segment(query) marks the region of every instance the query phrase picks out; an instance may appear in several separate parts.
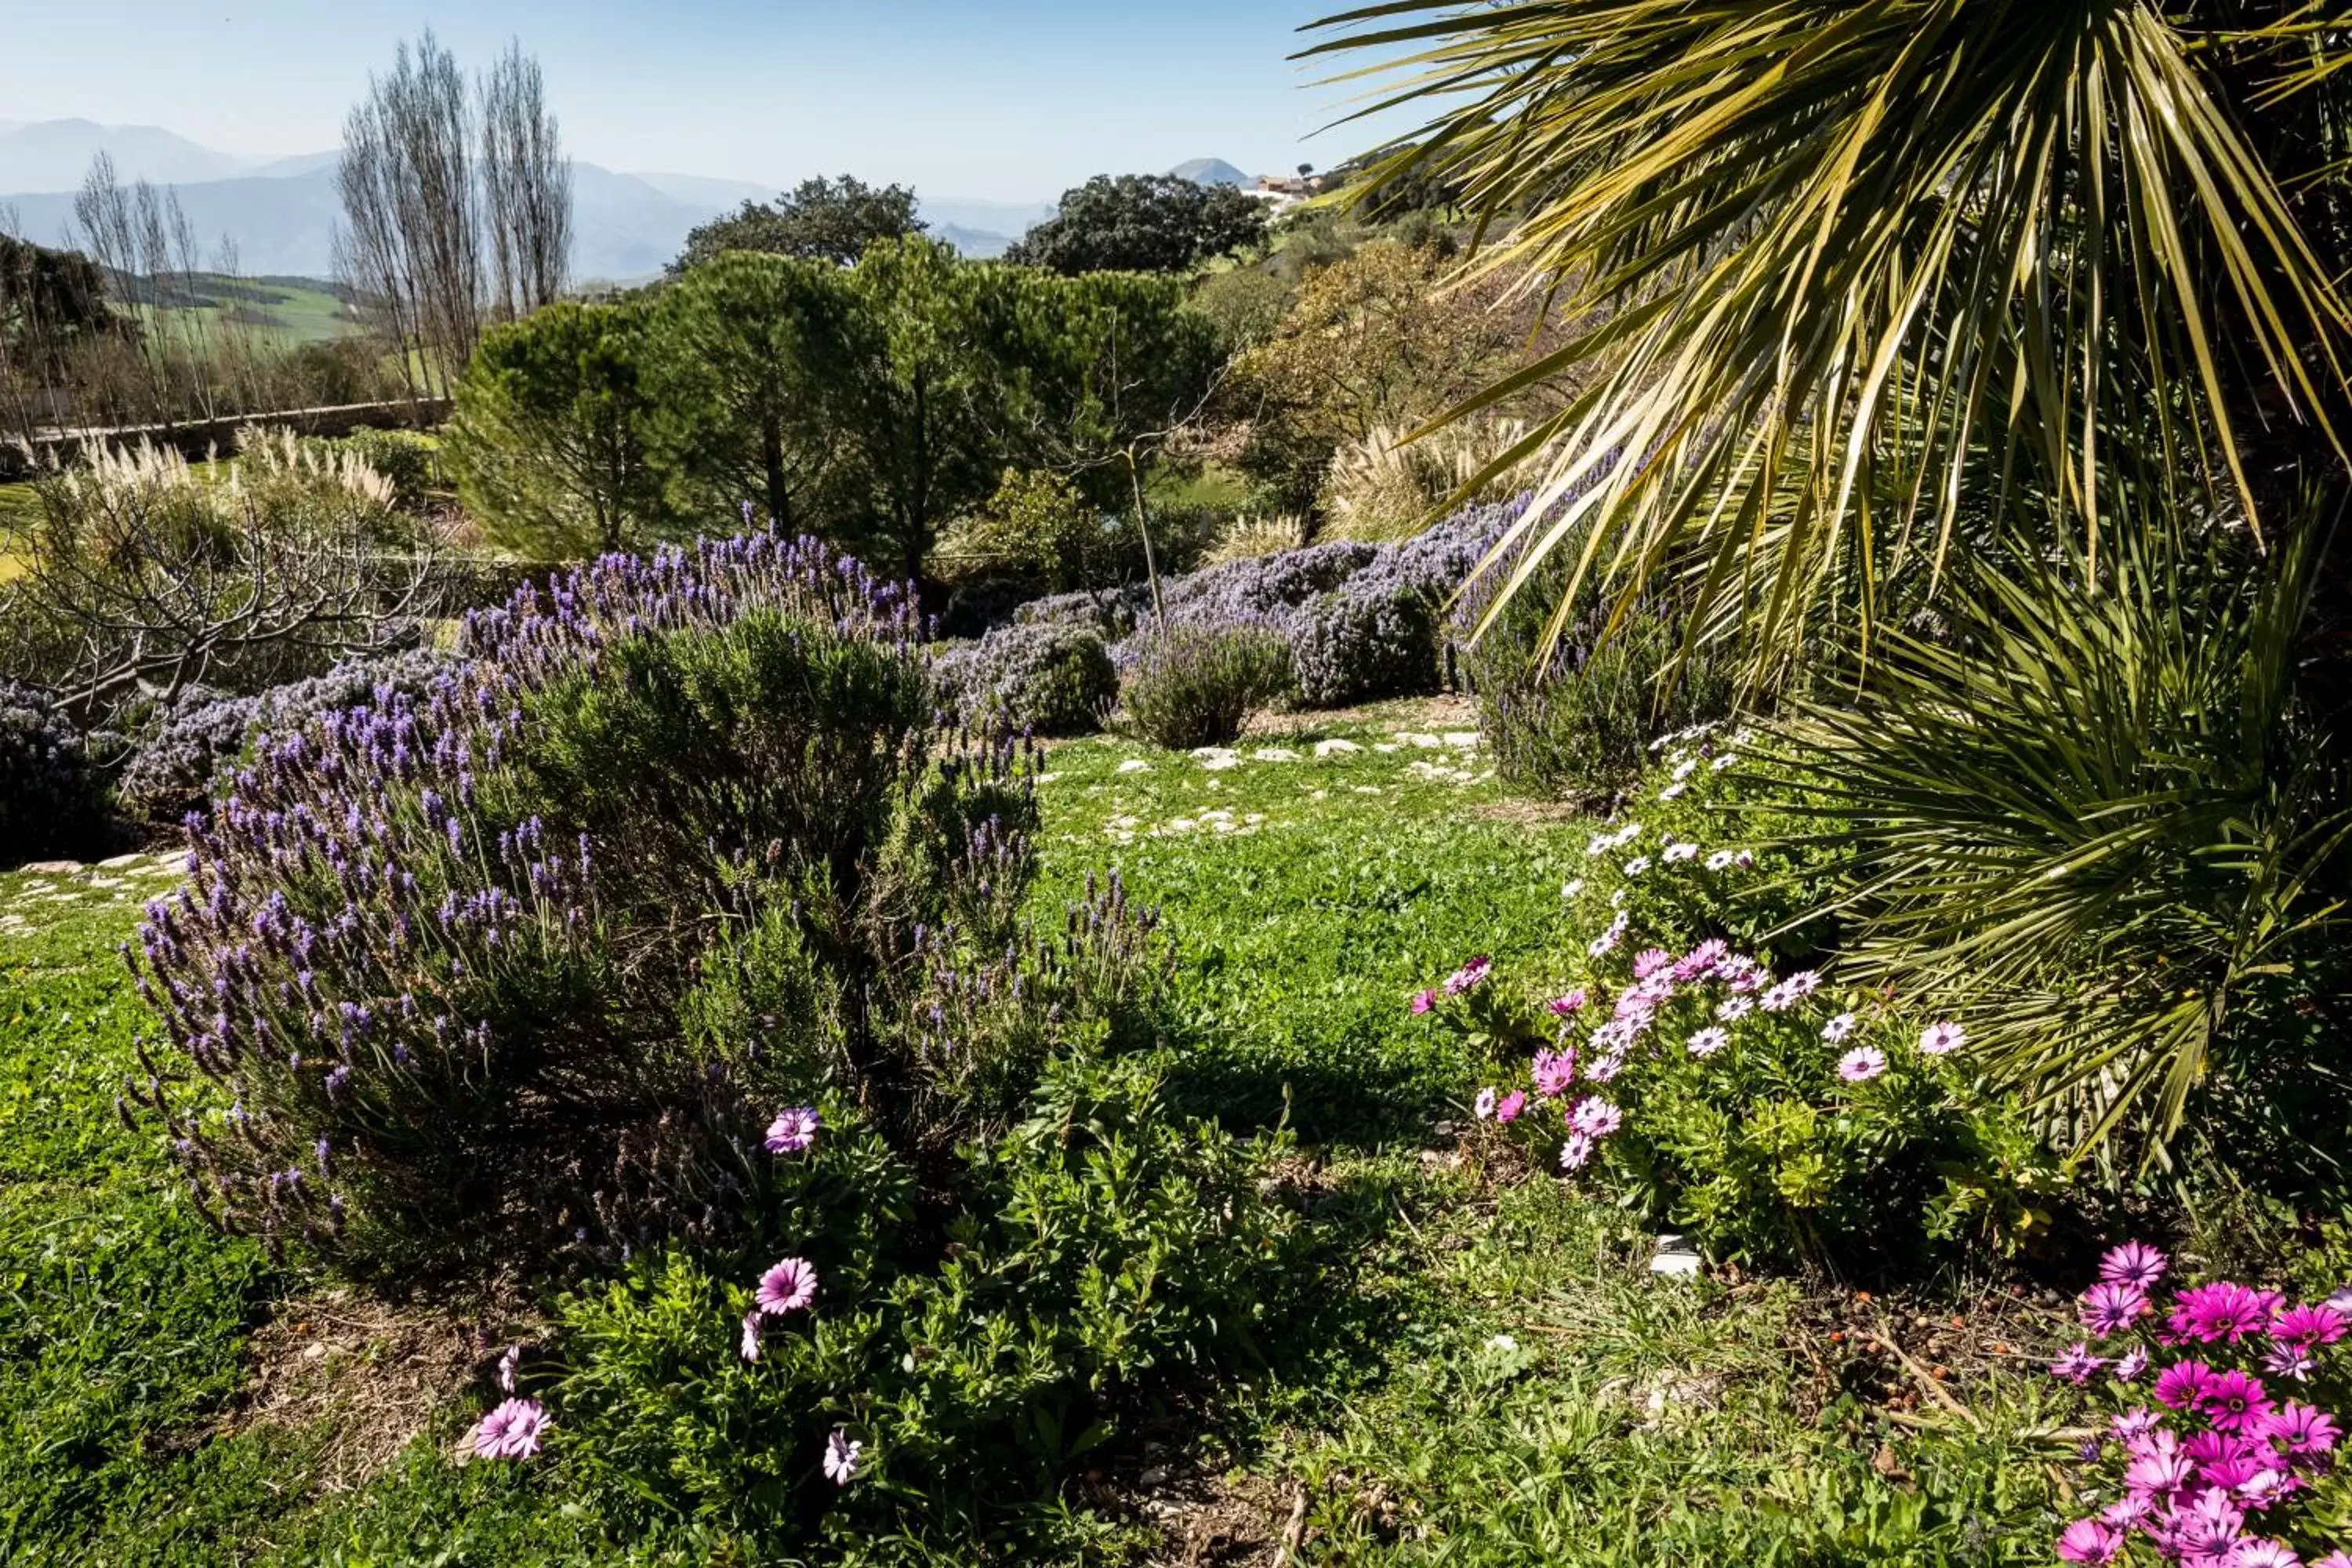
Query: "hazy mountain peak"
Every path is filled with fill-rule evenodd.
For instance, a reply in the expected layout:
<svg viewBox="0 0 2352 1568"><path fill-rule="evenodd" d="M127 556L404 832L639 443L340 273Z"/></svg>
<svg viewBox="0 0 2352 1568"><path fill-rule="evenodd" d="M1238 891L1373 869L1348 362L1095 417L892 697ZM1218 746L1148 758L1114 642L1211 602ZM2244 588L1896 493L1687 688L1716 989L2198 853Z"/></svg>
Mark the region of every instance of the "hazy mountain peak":
<svg viewBox="0 0 2352 1568"><path fill-rule="evenodd" d="M1246 188L1255 184L1255 178L1244 174L1237 167L1219 158L1193 158L1167 171L1171 176L1188 180L1202 185L1225 185Z"/></svg>

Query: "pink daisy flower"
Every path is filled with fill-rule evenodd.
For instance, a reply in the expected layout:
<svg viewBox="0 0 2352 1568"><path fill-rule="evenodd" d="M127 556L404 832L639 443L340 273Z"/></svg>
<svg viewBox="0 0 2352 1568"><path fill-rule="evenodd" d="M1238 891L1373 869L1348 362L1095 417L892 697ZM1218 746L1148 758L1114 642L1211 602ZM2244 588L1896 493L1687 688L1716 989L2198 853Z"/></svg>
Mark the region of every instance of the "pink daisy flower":
<svg viewBox="0 0 2352 1568"><path fill-rule="evenodd" d="M1884 1052L1874 1047L1864 1046L1848 1052L1838 1062L1837 1070L1841 1079L1849 1083L1858 1083L1875 1079L1885 1072L1887 1063Z"/></svg>
<svg viewBox="0 0 2352 1568"><path fill-rule="evenodd" d="M2303 1568L2299 1554L2282 1542L2265 1538L2242 1538L2237 1542L2229 1559L2230 1568Z"/></svg>
<svg viewBox="0 0 2352 1568"><path fill-rule="evenodd" d="M2115 1364L2114 1376L2124 1384L2136 1384L2147 1370L2149 1359L2146 1349L2135 1347L2119 1358Z"/></svg>
<svg viewBox="0 0 2352 1568"><path fill-rule="evenodd" d="M1592 1059L1585 1068L1585 1077L1593 1083L1605 1084L1612 1080L1622 1069L1626 1058L1618 1051L1610 1051Z"/></svg>
<svg viewBox="0 0 2352 1568"><path fill-rule="evenodd" d="M2291 1401L2264 1417L2259 1434L2292 1463L2303 1468L2315 1463L2336 1447L2341 1432L2332 1415L2308 1405Z"/></svg>
<svg viewBox="0 0 2352 1568"><path fill-rule="evenodd" d="M2158 1375L2154 1387L2154 1394L2158 1402L2175 1410L2186 1410L2193 1407L2202 1400L2206 1389L2217 1374L2205 1363L2192 1360L2183 1360L2165 1368Z"/></svg>
<svg viewBox="0 0 2352 1568"><path fill-rule="evenodd" d="M1570 1123L1575 1130L1596 1139L1614 1133L1622 1124L1622 1111L1612 1102L1599 1096L1589 1096L1578 1102L1570 1116Z"/></svg>
<svg viewBox="0 0 2352 1568"><path fill-rule="evenodd" d="M1410 1002L1410 1012L1415 1016L1424 1015L1433 1009L1439 999L1439 993L1432 987L1416 993Z"/></svg>
<svg viewBox="0 0 2352 1568"><path fill-rule="evenodd" d="M1790 983L1784 981L1774 985L1764 993L1759 1005L1764 1011L1775 1013L1786 1010L1800 1001L1800 994Z"/></svg>
<svg viewBox="0 0 2352 1568"><path fill-rule="evenodd" d="M2152 1310L2144 1294L2127 1286L2103 1281L2091 1287L2082 1297L2081 1315L2085 1327L2100 1338L2107 1338L2127 1330L2137 1319Z"/></svg>
<svg viewBox="0 0 2352 1568"><path fill-rule="evenodd" d="M1966 1039L1965 1030L1958 1023L1947 1020L1930 1025L1919 1037L1919 1048L1925 1054L1931 1056L1946 1056L1959 1048Z"/></svg>
<svg viewBox="0 0 2352 1568"><path fill-rule="evenodd" d="M2187 1507L2175 1511L2173 1539L2184 1558L2220 1556L2231 1552L2243 1530L2244 1514L2226 1490L2215 1487L2203 1489Z"/></svg>
<svg viewBox="0 0 2352 1568"><path fill-rule="evenodd" d="M1588 1163L1595 1147L1594 1141L1591 1136L1581 1131L1574 1131L1567 1140L1561 1152L1561 1163L1564 1168L1571 1170L1580 1169Z"/></svg>
<svg viewBox="0 0 2352 1568"><path fill-rule="evenodd" d="M862 1441L849 1439L844 1432L837 1430L830 1435L823 1462L824 1474L837 1486L846 1486L856 1476L863 1450Z"/></svg>
<svg viewBox="0 0 2352 1568"><path fill-rule="evenodd" d="M761 1276L755 1294L760 1311L773 1316L807 1308L815 1298L818 1281L817 1272L811 1263L797 1258L782 1258Z"/></svg>
<svg viewBox="0 0 2352 1568"><path fill-rule="evenodd" d="M1677 983L1688 984L1701 979L1713 973L1717 965L1728 952L1727 944L1721 939L1709 939L1695 947L1675 964L1670 973Z"/></svg>
<svg viewBox="0 0 2352 1568"><path fill-rule="evenodd" d="M2297 1305L2280 1313L2269 1331L2273 1340L2282 1345L2305 1347L2336 1342L2344 1338L2347 1328L2345 1317L2329 1305Z"/></svg>
<svg viewBox="0 0 2352 1568"><path fill-rule="evenodd" d="M764 1146L769 1152L779 1154L802 1152L813 1146L821 1126L821 1119L816 1110L808 1106L785 1110L777 1116L767 1130Z"/></svg>
<svg viewBox="0 0 2352 1568"><path fill-rule="evenodd" d="M1443 983L1443 988L1447 995L1459 995L1475 987L1485 980L1492 970L1492 961L1488 956L1481 955L1465 963Z"/></svg>
<svg viewBox="0 0 2352 1568"><path fill-rule="evenodd" d="M2211 1377L2200 1397L2198 1407L2219 1431L2234 1432L2250 1428L2259 1431L2270 1414L2272 1400L2260 1380L2242 1371L2230 1370Z"/></svg>
<svg viewBox="0 0 2352 1568"><path fill-rule="evenodd" d="M2092 1354L2085 1344L2078 1342L2071 1346L2050 1364L2050 1372L2054 1376L2077 1385L2084 1384L2105 1363L2103 1359Z"/></svg>
<svg viewBox="0 0 2352 1568"><path fill-rule="evenodd" d="M2110 1431L2118 1441L2127 1443L2160 1426L2163 1418L2160 1414L2142 1405L2115 1415L2110 1421Z"/></svg>
<svg viewBox="0 0 2352 1568"><path fill-rule="evenodd" d="M541 1451L545 1433L552 1425L543 1406L534 1400L509 1398L485 1415L476 1435L475 1454L482 1459L518 1459L534 1457Z"/></svg>
<svg viewBox="0 0 2352 1568"><path fill-rule="evenodd" d="M1754 1005L1748 996L1735 994L1725 999L1716 1009L1715 1017L1725 1023L1736 1022L1752 1010Z"/></svg>
<svg viewBox="0 0 2352 1568"><path fill-rule="evenodd" d="M1533 1080L1538 1093L1547 1099L1557 1099L1573 1084L1576 1072L1576 1052L1572 1047L1556 1050L1539 1050L1534 1058L1532 1069Z"/></svg>
<svg viewBox="0 0 2352 1568"><path fill-rule="evenodd" d="M2126 1284L2145 1292L2152 1290L2166 1270L2168 1260L2164 1253L2144 1243L2133 1240L2105 1253L2101 1263L2100 1279L2105 1282Z"/></svg>
<svg viewBox="0 0 2352 1568"><path fill-rule="evenodd" d="M1633 974L1636 980L1645 980L1669 967L1673 962L1672 956L1661 948L1653 947L1637 954L1633 962Z"/></svg>
<svg viewBox="0 0 2352 1568"><path fill-rule="evenodd" d="M748 1363L760 1361L763 1343L761 1314L757 1310L745 1314L741 1321L741 1332L739 1352L741 1360Z"/></svg>
<svg viewBox="0 0 2352 1568"><path fill-rule="evenodd" d="M1559 1016L1570 1016L1582 1010L1588 1004L1589 999L1587 992L1582 988L1578 988L1551 1000L1548 1005L1550 1012Z"/></svg>
<svg viewBox="0 0 2352 1568"><path fill-rule="evenodd" d="M2112 1562L2126 1541L2123 1532L2097 1519L2086 1518L2071 1522L2057 1540L2055 1551L2063 1562L2101 1564Z"/></svg>
<svg viewBox="0 0 2352 1568"><path fill-rule="evenodd" d="M1495 1108L1495 1118L1498 1123L1507 1125L1516 1121L1525 1109L1528 1096L1522 1091L1514 1090L1498 1101Z"/></svg>

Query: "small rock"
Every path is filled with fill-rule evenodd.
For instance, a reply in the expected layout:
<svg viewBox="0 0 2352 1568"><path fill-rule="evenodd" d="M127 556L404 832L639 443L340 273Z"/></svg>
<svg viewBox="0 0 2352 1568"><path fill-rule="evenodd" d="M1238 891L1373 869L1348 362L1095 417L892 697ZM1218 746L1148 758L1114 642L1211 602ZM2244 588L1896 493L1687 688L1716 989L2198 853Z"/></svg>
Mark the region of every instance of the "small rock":
<svg viewBox="0 0 2352 1568"><path fill-rule="evenodd" d="M1256 749L1253 754L1256 761L1268 763L1287 763L1300 760L1300 753L1287 749L1269 746Z"/></svg>
<svg viewBox="0 0 2352 1568"><path fill-rule="evenodd" d="M1481 737L1477 731L1449 731L1443 734L1442 739L1446 747L1456 749L1470 749L1477 747L1481 742Z"/></svg>
<svg viewBox="0 0 2352 1568"><path fill-rule="evenodd" d="M68 876L79 874L84 868L81 863L70 860L51 860L27 863L17 868L25 874L39 876Z"/></svg>
<svg viewBox="0 0 2352 1568"><path fill-rule="evenodd" d="M1393 753L1402 749L1399 744L1392 742L1375 742L1373 749L1378 753Z"/></svg>
<svg viewBox="0 0 2352 1568"><path fill-rule="evenodd" d="M1116 773L1128 774L1151 772L1152 768L1150 763L1140 758L1129 758L1119 763L1115 770Z"/></svg>
<svg viewBox="0 0 2352 1568"><path fill-rule="evenodd" d="M1057 781L1062 775L1057 772L1049 772L1039 774L1036 778L1035 783L1041 785Z"/></svg>
<svg viewBox="0 0 2352 1568"><path fill-rule="evenodd" d="M142 853L134 852L109 858L97 863L100 868L110 869L120 869L142 863L146 858Z"/></svg>
<svg viewBox="0 0 2352 1568"><path fill-rule="evenodd" d="M1341 738L1330 738L1317 742L1313 749L1314 754L1318 758L1335 755L1359 752L1363 749L1359 743Z"/></svg>
<svg viewBox="0 0 2352 1568"><path fill-rule="evenodd" d="M1163 1467L1155 1466L1143 1470L1139 1477L1139 1483L1145 1488L1156 1488L1165 1484L1169 1478L1169 1471Z"/></svg>
<svg viewBox="0 0 2352 1568"><path fill-rule="evenodd" d="M314 1341L305 1346L301 1353L303 1359L307 1361L321 1361L328 1355L328 1348L323 1342Z"/></svg>

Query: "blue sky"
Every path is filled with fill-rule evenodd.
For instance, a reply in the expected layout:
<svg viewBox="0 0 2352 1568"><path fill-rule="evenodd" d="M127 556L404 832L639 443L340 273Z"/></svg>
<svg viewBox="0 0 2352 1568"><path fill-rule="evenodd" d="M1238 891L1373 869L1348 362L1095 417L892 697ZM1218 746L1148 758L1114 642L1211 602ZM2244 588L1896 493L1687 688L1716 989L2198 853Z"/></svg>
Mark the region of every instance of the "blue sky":
<svg viewBox="0 0 2352 1568"><path fill-rule="evenodd" d="M344 110L400 39L432 26L468 65L484 62L512 35L539 56L572 152L607 167L725 176L782 184L820 172L908 182L934 195L1047 200L1094 172L1159 169L1192 156L1223 156L1253 173L1339 162L1368 140L1360 127L1311 134L1349 103L1348 90L1315 84L1321 72L1287 62L1299 26L1330 9L1315 0L867 0L823 5L803 0L0 0L8 61L0 120L82 119L162 126L226 152L289 154L335 146Z"/></svg>

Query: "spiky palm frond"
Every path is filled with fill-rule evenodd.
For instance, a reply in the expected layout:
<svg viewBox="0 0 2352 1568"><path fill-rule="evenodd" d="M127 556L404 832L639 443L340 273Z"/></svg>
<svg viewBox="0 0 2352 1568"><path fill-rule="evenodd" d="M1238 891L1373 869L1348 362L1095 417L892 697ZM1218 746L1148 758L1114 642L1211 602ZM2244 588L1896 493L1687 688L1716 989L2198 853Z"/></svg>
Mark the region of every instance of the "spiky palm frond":
<svg viewBox="0 0 2352 1568"><path fill-rule="evenodd" d="M1793 637L1831 584L1852 587L1846 612L1866 626L1886 574L1944 566L1969 487L2031 482L2095 554L2117 477L2227 498L2260 530L2264 521L2244 457L2252 420L2305 421L2321 445L2336 437L2325 410L2346 391L2346 305L2243 125L2252 5L2113 0L1392 0L1321 23L1345 33L1307 52L1379 51L1367 74L1404 73L1364 111L1431 104L1435 118L1375 165L1373 183L1440 169L1496 241L1484 264L1526 268L1580 331L1454 413L1467 415L1536 381L1582 372L1589 388L1504 461L1559 443L1546 499L1488 562L1517 589L1577 538L1569 591L1595 574L1633 596L1644 576L1686 569L1703 584L1709 612L1767 645Z"/></svg>
<svg viewBox="0 0 2352 1568"><path fill-rule="evenodd" d="M2308 1000L2329 985L2326 942L2342 923L2343 850L2352 826L2335 762L2298 707L2295 676L2318 535L2305 530L2251 578L2218 531L2192 542L2153 521L2117 532L2118 549L2095 570L2077 552L2020 546L2011 563L1979 565L1956 591L1945 636L1888 635L1864 700L1853 705L1800 704L1780 726L1782 784L1795 787L1855 851L1846 910L1861 922L1851 970L1968 1016L1982 1061L2044 1104L2068 1106L2087 1144L2130 1124L2156 1149L2175 1132L2254 989L2285 990Z"/></svg>

